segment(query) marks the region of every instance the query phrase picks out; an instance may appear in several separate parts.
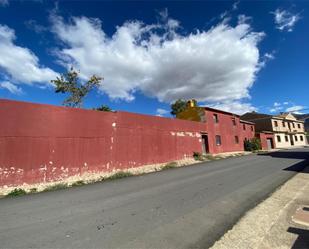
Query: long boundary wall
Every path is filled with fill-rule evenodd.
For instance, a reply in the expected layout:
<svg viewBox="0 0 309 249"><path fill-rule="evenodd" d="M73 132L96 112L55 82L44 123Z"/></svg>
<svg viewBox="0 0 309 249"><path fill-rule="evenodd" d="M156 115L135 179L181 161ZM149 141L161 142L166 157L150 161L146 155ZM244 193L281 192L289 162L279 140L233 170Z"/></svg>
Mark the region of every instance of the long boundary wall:
<svg viewBox="0 0 309 249"><path fill-rule="evenodd" d="M90 173L107 172L137 167L145 165L160 163L192 157L194 151L201 152L202 148L200 134L206 130L203 123L166 118L122 112L103 112L13 101L0 99L0 186L17 186L25 183L29 184L46 182L59 181L72 176Z"/></svg>

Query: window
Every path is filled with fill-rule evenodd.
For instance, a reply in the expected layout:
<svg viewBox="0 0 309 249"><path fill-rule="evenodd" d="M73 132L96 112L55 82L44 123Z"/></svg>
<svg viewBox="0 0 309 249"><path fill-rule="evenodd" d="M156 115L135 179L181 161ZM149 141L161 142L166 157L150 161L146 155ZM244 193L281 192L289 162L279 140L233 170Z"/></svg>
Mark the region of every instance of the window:
<svg viewBox="0 0 309 249"><path fill-rule="evenodd" d="M217 114L213 114L213 118L215 123L218 123L219 122L218 117L218 115Z"/></svg>
<svg viewBox="0 0 309 249"><path fill-rule="evenodd" d="M298 126L299 130L301 127L301 125L299 123Z"/></svg>
<svg viewBox="0 0 309 249"><path fill-rule="evenodd" d="M295 127L295 123L293 121L292 125L294 129Z"/></svg>
<svg viewBox="0 0 309 249"><path fill-rule="evenodd" d="M274 122L275 127L278 127L278 123L279 122L275 121Z"/></svg>
<svg viewBox="0 0 309 249"><path fill-rule="evenodd" d="M304 136L300 135L300 140L303 141L303 137Z"/></svg>
<svg viewBox="0 0 309 249"><path fill-rule="evenodd" d="M243 124L243 130L246 130L246 126L247 125Z"/></svg>
<svg viewBox="0 0 309 249"><path fill-rule="evenodd" d="M277 136L277 141L280 142L281 142L281 138L278 134Z"/></svg>
<svg viewBox="0 0 309 249"><path fill-rule="evenodd" d="M288 136L285 136L285 141L288 142L289 140L288 141Z"/></svg>
<svg viewBox="0 0 309 249"><path fill-rule="evenodd" d="M251 131L254 131L254 127L252 125L251 127Z"/></svg>
<svg viewBox="0 0 309 249"><path fill-rule="evenodd" d="M239 140L238 136L235 136L235 143L238 144L239 144Z"/></svg>
<svg viewBox="0 0 309 249"><path fill-rule="evenodd" d="M295 137L295 141L298 141L298 138L296 134Z"/></svg>
<svg viewBox="0 0 309 249"><path fill-rule="evenodd" d="M286 122L282 121L282 126L285 127L285 123Z"/></svg>
<svg viewBox="0 0 309 249"><path fill-rule="evenodd" d="M221 145L221 136L220 135L216 135L215 139L216 137L216 145L219 146Z"/></svg>
<svg viewBox="0 0 309 249"><path fill-rule="evenodd" d="M233 127L234 126L236 126L236 122L235 118L232 118Z"/></svg>

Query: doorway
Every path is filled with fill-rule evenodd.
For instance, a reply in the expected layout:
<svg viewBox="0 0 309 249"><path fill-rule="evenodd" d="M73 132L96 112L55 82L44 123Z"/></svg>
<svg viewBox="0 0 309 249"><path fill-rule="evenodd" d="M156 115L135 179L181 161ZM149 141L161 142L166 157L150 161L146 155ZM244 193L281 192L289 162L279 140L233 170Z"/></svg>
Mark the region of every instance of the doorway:
<svg viewBox="0 0 309 249"><path fill-rule="evenodd" d="M273 139L271 138L267 138L267 146L268 150L274 149L273 148Z"/></svg>
<svg viewBox="0 0 309 249"><path fill-rule="evenodd" d="M208 137L208 135L206 134L202 134L202 153L204 154L208 154L209 152Z"/></svg>
<svg viewBox="0 0 309 249"><path fill-rule="evenodd" d="M291 146L294 146L294 142L293 135L290 135L290 140Z"/></svg>

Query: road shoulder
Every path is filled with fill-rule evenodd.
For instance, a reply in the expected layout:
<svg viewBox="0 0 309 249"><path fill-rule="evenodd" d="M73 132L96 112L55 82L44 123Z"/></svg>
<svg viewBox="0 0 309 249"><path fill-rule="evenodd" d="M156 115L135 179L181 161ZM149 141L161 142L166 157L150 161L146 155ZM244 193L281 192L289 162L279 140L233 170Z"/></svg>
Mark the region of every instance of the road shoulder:
<svg viewBox="0 0 309 249"><path fill-rule="evenodd" d="M304 171L297 174L283 185L268 198L253 209L248 212L244 217L240 219L238 223L213 245L212 249L235 248L255 248L259 249L270 248L309 248L309 226L294 221L293 216L295 216L295 212L304 206L309 206L309 166Z"/></svg>

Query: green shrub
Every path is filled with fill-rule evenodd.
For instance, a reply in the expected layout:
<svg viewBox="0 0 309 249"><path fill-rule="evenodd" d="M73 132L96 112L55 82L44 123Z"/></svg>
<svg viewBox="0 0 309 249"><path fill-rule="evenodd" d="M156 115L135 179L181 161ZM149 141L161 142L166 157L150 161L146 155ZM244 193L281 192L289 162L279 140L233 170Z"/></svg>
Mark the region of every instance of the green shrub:
<svg viewBox="0 0 309 249"><path fill-rule="evenodd" d="M261 150L261 141L257 138L253 138L249 140L246 139L244 142L244 147L245 151L256 151Z"/></svg>
<svg viewBox="0 0 309 249"><path fill-rule="evenodd" d="M203 157L201 153L199 152L193 152L193 158L198 161L203 161Z"/></svg>
<svg viewBox="0 0 309 249"><path fill-rule="evenodd" d="M112 109L106 105L100 105L102 106L93 109L93 110L102 111L108 112L112 112Z"/></svg>
<svg viewBox="0 0 309 249"><path fill-rule="evenodd" d="M112 180L117 179L128 177L133 175L133 174L129 172L120 171L116 173L109 177L108 179Z"/></svg>
<svg viewBox="0 0 309 249"><path fill-rule="evenodd" d="M28 193L24 190L20 188L15 188L15 189L8 193L7 195L8 197L21 196L26 194Z"/></svg>
<svg viewBox="0 0 309 249"><path fill-rule="evenodd" d="M253 146L253 150L256 151L261 150L261 148L262 148L260 139L256 138L252 138L251 143L252 141Z"/></svg>
<svg viewBox="0 0 309 249"><path fill-rule="evenodd" d="M167 163L164 167L163 165L162 170L170 169L173 168L177 167L177 163L175 162L169 162L171 163Z"/></svg>
<svg viewBox="0 0 309 249"><path fill-rule="evenodd" d="M247 151L252 151L252 145L250 141L246 139L244 142L244 150Z"/></svg>

